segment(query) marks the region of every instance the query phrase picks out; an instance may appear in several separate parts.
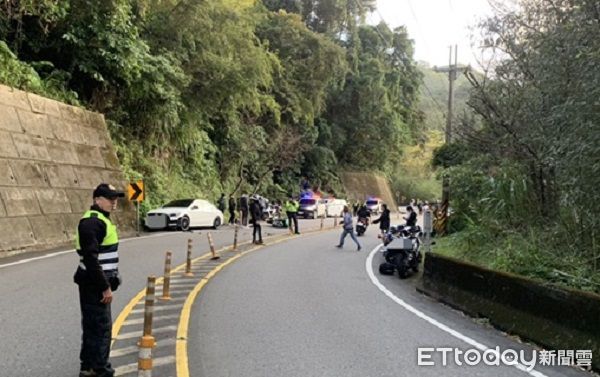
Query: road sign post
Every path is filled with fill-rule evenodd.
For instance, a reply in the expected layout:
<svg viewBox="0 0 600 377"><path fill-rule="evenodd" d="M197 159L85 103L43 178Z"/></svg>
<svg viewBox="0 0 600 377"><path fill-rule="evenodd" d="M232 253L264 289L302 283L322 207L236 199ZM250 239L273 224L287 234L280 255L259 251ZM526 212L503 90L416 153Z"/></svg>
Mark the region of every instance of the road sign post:
<svg viewBox="0 0 600 377"><path fill-rule="evenodd" d="M144 188L144 184L143 180L139 180L136 182L130 182L128 188L128 197L130 201L135 201L136 205L136 236L140 236L139 226L140 222L139 213L139 203L144 200L145 194Z"/></svg>

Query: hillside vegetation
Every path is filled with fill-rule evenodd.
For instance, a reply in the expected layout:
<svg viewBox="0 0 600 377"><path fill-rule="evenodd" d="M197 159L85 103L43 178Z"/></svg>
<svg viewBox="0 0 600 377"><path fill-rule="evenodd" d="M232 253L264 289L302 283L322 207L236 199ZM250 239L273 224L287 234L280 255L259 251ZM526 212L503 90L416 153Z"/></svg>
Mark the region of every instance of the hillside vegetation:
<svg viewBox="0 0 600 377"><path fill-rule="evenodd" d="M276 198L298 190L298 183L306 177L313 186L338 194L343 190L339 175L343 171L379 172L391 180L393 195L424 199L439 199L441 175L450 177L452 215L450 225L451 235L438 242L436 250L498 269L515 272L557 284L600 292L600 189L600 20L596 0L519 0L507 10L495 1L495 15L482 22L477 33L493 60L485 73L463 73L456 82L452 145L443 145L448 85L447 76L413 60L413 43L404 27L391 30L386 24L366 25L364 17L375 9L376 0L47 0L29 1L9 0L0 3L0 82L104 113L127 178L146 180L147 196L143 210L175 197L197 196L215 200L219 193L259 193Z"/></svg>
<svg viewBox="0 0 600 377"><path fill-rule="evenodd" d="M303 177L323 190L341 191L338 172L345 169L372 170L393 176L404 147L421 136L422 117L416 106L421 76L413 59L413 45L404 28L392 30L385 24L374 26L363 23L366 13L374 9L375 0L290 1L286 0L243 1L221 0L104 0L58 0L23 1L11 0L0 3L0 82L79 105L104 114L128 179L145 178L147 193L146 209L178 196L199 196L214 200L220 192L237 194L258 192L275 197L298 191L298 184Z"/></svg>
<svg viewBox="0 0 600 377"><path fill-rule="evenodd" d="M456 142L435 151L434 161L451 178L452 204L456 211L451 227L458 232L438 245L439 250L495 268L535 277L549 282L600 292L600 248L599 244L600 178L600 114L599 110L600 74L600 32L597 1L537 1L519 1L516 8L503 9L499 5L495 15L481 24L482 45L488 46L489 54L504 57L493 62L485 76L473 74L466 75L473 89L467 102L473 114L456 117Z"/></svg>

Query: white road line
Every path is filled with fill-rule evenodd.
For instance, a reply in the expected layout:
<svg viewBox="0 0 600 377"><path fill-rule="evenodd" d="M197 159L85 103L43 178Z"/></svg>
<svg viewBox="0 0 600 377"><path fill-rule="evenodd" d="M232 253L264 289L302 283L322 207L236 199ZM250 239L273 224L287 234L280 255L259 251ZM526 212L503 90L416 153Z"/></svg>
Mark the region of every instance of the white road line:
<svg viewBox="0 0 600 377"><path fill-rule="evenodd" d="M415 308L396 296L383 285L380 282L375 275L372 268L372 262L374 256L383 245L379 245L372 250L367 258L365 263L366 271L374 285L388 297L408 311L412 313L443 331L458 339L463 341L472 346L482 351L490 350L491 348L478 342L475 340L457 331L429 316ZM548 377L548 376L533 369L529 372L523 364L515 364L514 367L534 377Z"/></svg>
<svg viewBox="0 0 600 377"><path fill-rule="evenodd" d="M177 319L181 316L178 314L170 314L172 315L157 316L153 316L153 322L155 322L168 319ZM132 325L143 324L144 322L144 318L142 317L143 318L132 319L124 321L122 327Z"/></svg>
<svg viewBox="0 0 600 377"><path fill-rule="evenodd" d="M136 372L138 371L138 363L132 363L115 368L115 376L120 376ZM161 357L152 359L152 363L153 367L155 367L170 364L175 364L175 356L167 356L165 357Z"/></svg>
<svg viewBox="0 0 600 377"><path fill-rule="evenodd" d="M153 311L155 312L159 311L163 311L177 309L181 309L182 305L180 304L171 304L173 305L158 306L154 306ZM131 310L130 314L140 313L144 313L145 312L145 308L140 308L142 309L137 309Z"/></svg>
<svg viewBox="0 0 600 377"><path fill-rule="evenodd" d="M50 258L56 256L76 251L73 249L69 250L57 252L38 257L31 258L22 260L15 262L0 265L0 269L7 267L23 264L34 261L44 259Z"/></svg>
<svg viewBox="0 0 600 377"><path fill-rule="evenodd" d="M183 292L191 290L194 287L190 285L191 286L176 285L178 286L171 286L170 291L171 293L176 292Z"/></svg>
<svg viewBox="0 0 600 377"><path fill-rule="evenodd" d="M179 301L184 301L188 297L186 296L176 297L172 297L168 300L164 300L160 298L162 297L162 293L161 292L160 296L156 296L155 307L155 308L159 306L159 305L163 303L167 303ZM136 305L136 306L141 305L145 305L145 300L140 300ZM170 291L171 294L174 291Z"/></svg>
<svg viewBox="0 0 600 377"><path fill-rule="evenodd" d="M171 287L183 287L188 286L192 287L196 285L198 283L195 281L190 281L191 277L187 277L185 278L181 278L171 279Z"/></svg>
<svg viewBox="0 0 600 377"><path fill-rule="evenodd" d="M52 253L37 257L29 258L10 263L0 264L0 269L7 267L23 264L35 261L49 258L61 255L68 253L75 252L75 249L68 249L70 250L65 250ZM133 237L125 239L120 240L121 243L129 242L134 240L138 240L159 237L164 237L169 235L173 235L175 234L164 233L160 233L162 234L151 235L139 237Z"/></svg>
<svg viewBox="0 0 600 377"><path fill-rule="evenodd" d="M194 287L196 284L197 286L197 281L190 281L189 279L191 278L185 278L188 280L181 279L172 279L171 282L171 287L187 287L185 286Z"/></svg>
<svg viewBox="0 0 600 377"><path fill-rule="evenodd" d="M135 346L130 346L116 349L112 349L110 353L110 358L112 358L124 356L134 354L139 352L139 348L136 344ZM176 343L176 339L172 338L168 338L170 339L158 340L155 346L153 349L169 346L174 346Z"/></svg>
<svg viewBox="0 0 600 377"><path fill-rule="evenodd" d="M119 334L116 339L119 340L130 339L138 337L141 337L143 334L143 329L138 329L140 330L126 333ZM175 331L177 330L177 326L171 325L173 326L167 326L159 328L152 329L152 334L164 333L166 332Z"/></svg>

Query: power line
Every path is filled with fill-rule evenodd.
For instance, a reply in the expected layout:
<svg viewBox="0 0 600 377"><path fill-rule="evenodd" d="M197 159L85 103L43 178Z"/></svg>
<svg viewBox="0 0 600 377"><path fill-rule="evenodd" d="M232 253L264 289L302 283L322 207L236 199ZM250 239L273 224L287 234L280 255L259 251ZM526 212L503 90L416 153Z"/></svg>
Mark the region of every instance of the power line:
<svg viewBox="0 0 600 377"><path fill-rule="evenodd" d="M416 13L414 9L410 0L406 0L414 20L417 25L417 30L419 34L420 34L424 45L428 55L431 56L431 49L430 49L422 29L419 21L416 15ZM445 81L440 77L437 75L435 75L436 78L443 81L444 86L445 85ZM440 106L440 108L444 108L442 107Z"/></svg>
<svg viewBox="0 0 600 377"><path fill-rule="evenodd" d="M423 39L423 43L428 53L432 53L428 45L424 36L425 35L422 30L419 22L411 2L410 0L407 0L408 5L412 15L417 25L417 28L419 33Z"/></svg>

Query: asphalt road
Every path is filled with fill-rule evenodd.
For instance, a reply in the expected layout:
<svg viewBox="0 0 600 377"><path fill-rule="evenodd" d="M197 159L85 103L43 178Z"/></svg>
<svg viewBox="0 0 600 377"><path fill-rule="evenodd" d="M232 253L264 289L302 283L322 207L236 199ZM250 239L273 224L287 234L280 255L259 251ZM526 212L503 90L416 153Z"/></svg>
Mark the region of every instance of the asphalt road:
<svg viewBox="0 0 600 377"><path fill-rule="evenodd" d="M417 293L414 286L417 277L402 281L396 276L380 276L376 269L383 257L375 251L371 261L369 256L378 243L374 227L370 227L366 237L362 237L363 251L358 252L349 237L343 250L335 248L338 232L319 233L272 246L246 256L222 271L202 291L192 318L189 343L190 375L195 377L216 376L243 376L247 377L284 376L288 377L325 376L329 377L470 376L574 376L590 374L570 368L535 368L530 374L511 366L459 366L450 361L443 367L441 353L434 357L435 366L418 366L418 347L451 347L466 351L474 347L464 340L473 341L491 348L499 346L501 350L528 350L531 360L531 348L508 338L494 329L483 326L462 314ZM398 304L399 299L413 312Z"/></svg>
<svg viewBox="0 0 600 377"><path fill-rule="evenodd" d="M79 352L81 332L77 287L71 279L78 263L78 255L73 251L67 251L61 254L20 264L15 264L45 254L32 254L0 259L0 377L62 377L77 376L79 369ZM233 243L233 232L231 227L225 226L217 230L203 229L185 232L150 233L140 238L122 240L120 247L120 269L124 280L123 284L115 294L112 306L113 319L117 316L132 297L145 287L148 275L162 276L164 268L165 251L173 251L173 267L185 263L188 237L194 240L194 258L208 251L207 232L213 232L216 248ZM276 229L264 223L263 236L287 233L286 229ZM301 226L306 229L319 227L319 220L301 220ZM252 239L252 229L240 229L240 242ZM334 219L327 219L326 225L331 227Z"/></svg>
<svg viewBox="0 0 600 377"><path fill-rule="evenodd" d="M402 281L394 276L381 276L376 272L381 256L372 250L377 246L376 229L370 227L366 237L362 237L363 250L359 252L348 237L343 251L334 247L341 229L306 235L280 243L273 243L236 260L214 276L202 290L193 306L187 342L190 376L198 377L211 376L439 376L587 376L591 375L571 368L537 368L529 374L510 366L499 367L442 365L440 354L433 355L434 366L417 366L417 347L455 347L464 351L474 347L464 341L505 349L531 349L416 292L413 286L418 277ZM16 265L23 257L0 260L0 377L77 376L80 329L76 286L72 282L72 275L78 259L73 251ZM123 241L120 250L120 268L124 276L124 285L115 294L113 317L117 316L134 296L143 289L148 275L162 276L165 250L173 250L173 267L184 263L187 238L194 239L194 257L207 252L206 229L189 233L173 232ZM213 233L217 247L232 244L232 229L224 227ZM135 360L135 351L126 356L113 358L113 363L125 375L137 375L132 372L125 373L125 364ZM176 327L179 315L177 310L156 323L164 328ZM301 230L319 228L319 220L301 220ZM175 376L173 364L172 369L156 369L154 376ZM263 235L283 234L287 231L264 226ZM186 294L185 289L167 305L176 306ZM243 229L240 235L241 241L251 239L251 229ZM172 343L161 341L157 352L171 347ZM139 335L134 330L132 341Z"/></svg>

